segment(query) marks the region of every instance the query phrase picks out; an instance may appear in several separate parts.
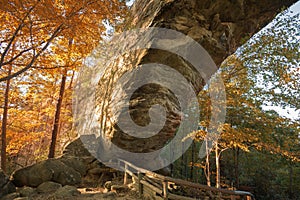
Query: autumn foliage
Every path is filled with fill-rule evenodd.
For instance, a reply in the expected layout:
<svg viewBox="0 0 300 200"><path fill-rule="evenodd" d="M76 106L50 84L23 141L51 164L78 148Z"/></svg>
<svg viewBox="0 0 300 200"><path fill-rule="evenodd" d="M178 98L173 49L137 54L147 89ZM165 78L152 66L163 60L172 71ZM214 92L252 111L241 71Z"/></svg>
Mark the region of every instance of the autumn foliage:
<svg viewBox="0 0 300 200"><path fill-rule="evenodd" d="M7 122L1 125L7 129L1 133L2 138L6 140L8 158L13 165L19 165L23 166L46 157L56 115L60 117L56 127L58 134L63 133L59 138L58 147L62 146L74 137L72 130L71 99L73 83L76 72L80 67L84 58L96 47L106 34L106 25L115 26L121 23L127 8L124 1L114 0L101 1L93 0L80 0L76 1L66 0L1 0L0 7L0 49L1 53L0 64L1 114L7 108L7 116L2 116L1 119L7 118ZM63 78L65 77L64 89L59 113L56 112ZM8 102L8 107L3 106L6 98ZM7 98L3 95L8 92Z"/></svg>

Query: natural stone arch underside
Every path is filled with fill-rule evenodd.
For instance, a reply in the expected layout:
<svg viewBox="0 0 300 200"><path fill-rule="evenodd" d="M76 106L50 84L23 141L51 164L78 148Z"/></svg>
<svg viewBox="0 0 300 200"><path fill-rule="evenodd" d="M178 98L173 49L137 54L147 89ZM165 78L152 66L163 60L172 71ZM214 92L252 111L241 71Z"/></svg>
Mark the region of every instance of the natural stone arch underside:
<svg viewBox="0 0 300 200"><path fill-rule="evenodd" d="M283 8L288 7L298 0L137 0L132 9L132 15L127 21L127 29L138 28L157 27L173 29L189 36L201 44L208 52L218 67L229 55L230 55L248 39L260 30L272 20ZM154 151L161 148L173 137L180 122L180 107L174 95L168 89L155 85L149 85L144 87L135 93L131 98L131 116L136 124L143 125L147 125L150 119L148 115L149 107L154 104L160 104L167 108L167 118L166 123L162 130L156 135L147 139L136 138L125 133L116 124L122 111L112 113L111 105L112 101L118 102L122 104L123 97L119 96L111 97L116 85L116 81L126 72L136 68L137 65L154 62L161 63L174 68L184 75L190 82L197 94L205 84L199 73L191 67L189 63L180 57L165 51L152 49L139 51L131 52L126 58L121 70L117 65L109 67L99 84L99 91L97 96L101 114L100 121L102 132L102 136L111 141L116 145L121 148L129 151L138 153ZM140 101L140 99L148 99L148 101ZM144 162L149 162L146 157Z"/></svg>

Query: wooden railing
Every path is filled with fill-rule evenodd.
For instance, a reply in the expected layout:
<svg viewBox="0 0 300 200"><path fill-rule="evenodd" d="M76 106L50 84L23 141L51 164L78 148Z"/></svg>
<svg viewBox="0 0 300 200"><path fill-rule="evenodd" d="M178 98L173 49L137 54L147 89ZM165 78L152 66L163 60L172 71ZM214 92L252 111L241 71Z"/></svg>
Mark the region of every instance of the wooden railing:
<svg viewBox="0 0 300 200"><path fill-rule="evenodd" d="M221 189L187 181L181 179L177 179L170 177L161 175L145 169L140 168L126 161L122 160L118 160L118 167L124 170L124 183L126 186L129 182L129 175L135 180L135 186L141 196L146 195L154 197L154 199L175 200L188 200L201 199L195 195L196 196L191 197L174 194L171 189L168 188L171 186L177 186L191 188L195 190L204 192L207 199L228 199L232 200L239 199L254 200L254 195L249 192L233 190Z"/></svg>

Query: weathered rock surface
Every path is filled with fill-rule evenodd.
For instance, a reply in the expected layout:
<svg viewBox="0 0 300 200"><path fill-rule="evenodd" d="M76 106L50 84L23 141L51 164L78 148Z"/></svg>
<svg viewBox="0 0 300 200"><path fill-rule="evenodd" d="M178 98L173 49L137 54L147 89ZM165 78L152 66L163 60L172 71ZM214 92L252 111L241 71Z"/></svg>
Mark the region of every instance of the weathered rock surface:
<svg viewBox="0 0 300 200"><path fill-rule="evenodd" d="M13 193L8 194L1 198L1 200L13 200L21 196L20 195L20 194L15 192Z"/></svg>
<svg viewBox="0 0 300 200"><path fill-rule="evenodd" d="M61 184L49 181L47 182L45 182L43 183L38 186L36 191L39 193L50 193L54 192L63 186Z"/></svg>
<svg viewBox="0 0 300 200"><path fill-rule="evenodd" d="M100 194L96 194L86 195L89 199L93 200L104 199L117 199L117 197L116 193L112 192L107 192L109 193Z"/></svg>
<svg viewBox="0 0 300 200"><path fill-rule="evenodd" d="M63 198L68 197L77 196L81 193L77 190L77 188L73 186L69 186L67 185L63 187L62 187L57 190L56 191L54 194L55 197L58 198Z"/></svg>
<svg viewBox="0 0 300 200"><path fill-rule="evenodd" d="M14 184L19 187L25 186L36 187L41 184L48 181L53 181L59 183L63 185L73 185L77 184L81 182L81 176L79 172L78 172L74 169L70 167L69 167L59 160L55 159L50 159L41 162L34 165L23 168L16 171L12 174Z"/></svg>
<svg viewBox="0 0 300 200"><path fill-rule="evenodd" d="M105 166L90 154L83 144L80 137L72 142L65 148L64 153L61 157L53 159L49 159L15 171L12 175L12 182L18 187L28 186L22 189L19 193L26 193L33 188L29 187L37 187L37 191L41 193L45 193L56 190L58 185L70 185L87 187L92 186L97 186L101 185L112 178L115 171ZM0 179L0 185L2 185L1 179L8 181L8 177ZM95 142L94 138L90 138L90 142ZM4 190L0 190L0 194L4 192ZM83 140L87 141L87 136ZM30 196L28 195L20 195L23 196Z"/></svg>
<svg viewBox="0 0 300 200"><path fill-rule="evenodd" d="M29 187L25 186L26 187L18 188L18 193L19 193L21 197L31 197L31 196L36 194L37 193L36 188Z"/></svg>
<svg viewBox="0 0 300 200"><path fill-rule="evenodd" d="M13 178L13 182L17 187L28 186L32 187L36 187L42 183L48 181L50 181L52 178L53 174L52 170L45 167L43 167L45 162L38 164L20 169L14 172L12 176Z"/></svg>
<svg viewBox="0 0 300 200"><path fill-rule="evenodd" d="M196 94L201 90L205 83L199 72L187 61L178 55L165 51L151 48L151 43L148 49L128 53L121 59L117 60L103 72L104 76L99 82L99 87L97 91L97 96L99 120L99 125L94 127L101 129L101 135L106 141L98 152L109 152L113 155L107 155L107 159L118 156L112 154L122 154L112 150L113 144L125 151L136 153L144 153L153 152L161 148L174 137L182 119L181 103L168 88L155 84L145 85L137 90L131 95L132 90L136 89L132 83L136 82L136 77L132 77L120 87L116 84L126 72L131 72L142 64L153 63L160 63L177 70L189 83ZM218 66L239 47L274 18L274 17L283 7L287 7L298 0L238 0L234 1L228 0L137 0L133 8L132 16L127 22L128 29L154 27L173 29L191 37L204 47L216 64ZM149 109L156 104L162 105L166 110L166 121L162 129L154 136L147 138L142 138L131 136L118 126L126 114L130 115L130 122L123 121L125 127L130 127L131 122L141 126L147 126L151 121L149 114ZM180 82L176 82L173 76L166 72L165 82L176 83L180 90L185 90ZM126 46L133 46L135 41L130 41L130 37L128 42L119 48L120 52ZM182 46L172 43L172 38L164 39L179 50ZM158 73L150 68L146 78L154 76ZM211 76L218 68L208 69L207 78ZM146 157L144 163L151 163L154 158ZM88 105L90 102L80 102L79 105ZM93 126L88 134L95 134ZM161 117L161 114L154 113L155 118ZM82 126L85 130L78 130L86 134L86 126ZM125 109L129 103L129 112ZM160 35L155 35L158 39ZM118 90L123 91L118 94ZM131 99L127 103L126 99Z"/></svg>
<svg viewBox="0 0 300 200"><path fill-rule="evenodd" d="M85 159L80 157L68 157L64 156L60 158L57 159L66 165L67 166L73 169L81 174L81 176L85 176L87 172L88 166Z"/></svg>
<svg viewBox="0 0 300 200"><path fill-rule="evenodd" d="M87 145L93 142L96 142L95 139L87 137L81 137L83 138L78 138L70 143L66 146L63 152L63 155L67 157L86 157L91 156L91 154L84 145L82 141L86 141L85 144L86 145ZM90 149L93 147L89 148Z"/></svg>
<svg viewBox="0 0 300 200"><path fill-rule="evenodd" d="M10 193L12 193L16 191L16 188L15 187L9 179L9 178L0 168L0 198Z"/></svg>

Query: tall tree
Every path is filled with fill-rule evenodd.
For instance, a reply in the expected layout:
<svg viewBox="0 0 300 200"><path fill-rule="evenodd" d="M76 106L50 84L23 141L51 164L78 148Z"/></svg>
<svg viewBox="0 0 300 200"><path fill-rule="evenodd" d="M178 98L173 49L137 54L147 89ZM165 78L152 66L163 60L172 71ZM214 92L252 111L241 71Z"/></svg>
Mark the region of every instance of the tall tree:
<svg viewBox="0 0 300 200"><path fill-rule="evenodd" d="M6 85L4 97L4 103L2 119L1 138L1 169L4 171L6 171L6 165L7 155L6 157L7 151L7 142L6 138L7 132L7 123L9 104L9 98L10 84L10 80L9 78L6 82ZM11 73L11 66L8 70L8 75L12 74Z"/></svg>
<svg viewBox="0 0 300 200"><path fill-rule="evenodd" d="M59 131L60 119L62 104L65 90L66 84L67 75L67 71L66 70L64 74L62 74L61 84L59 92L59 96L57 102L56 108L54 121L52 133L51 141L50 145L48 158L54 158L55 154L55 149L57 140L57 136Z"/></svg>
<svg viewBox="0 0 300 200"><path fill-rule="evenodd" d="M57 88L60 82L58 77L65 73L66 83L74 81L68 79L66 70L73 71L77 69L81 64L83 59L100 41L106 30L105 23L115 24L121 22L126 12L125 0L111 0L102 2L89 0L87 1L55 1L45 0L41 1L35 0L14 0L0 5L0 12L1 24L0 28L1 36L0 81L9 81L13 85L7 106L13 110L7 117L8 123L2 123L2 127L7 128L7 135L2 134L3 139L7 140L7 149L10 155L15 157L27 151L34 151L33 155L40 157L42 151L40 150L39 145L48 145L49 139L49 132L51 132L51 124L55 124L56 128L53 129L63 128L63 126L57 127L58 123L53 123L55 115L55 110L54 101L58 90ZM66 114L60 123L65 123L69 130L71 125L70 114L71 110L70 101L71 95L68 89L67 94L68 100L61 104L66 108L61 108L61 111ZM74 39L74 46L71 50L65 51L70 37ZM11 73L7 74L4 70L11 66ZM69 66L66 65L66 55L70 55L68 62ZM10 55L14 46L16 47L14 55ZM4 141L2 147L6 146ZM16 77L13 81L10 78ZM29 145L29 140L32 145ZM25 159L32 157L28 156ZM26 165L27 161L23 163Z"/></svg>
<svg viewBox="0 0 300 200"><path fill-rule="evenodd" d="M48 47L52 44L56 42L62 37L73 38L81 44L78 51L87 53L96 46L105 30L105 26L102 20L108 20L112 22L118 21L119 17L124 15L125 5L125 1L112 0L99 2L91 0L85 1L57 1L45 0L41 1L33 0L15 0L1 6L0 14L1 20L1 35L2 33L1 45L2 51L0 61L0 69L9 64L13 64L12 74L8 76L2 74L0 77L0 82L17 76L34 67L41 67L44 65L37 63L45 59L46 55L50 53ZM8 57L8 53L14 45L18 46L17 51L13 57Z"/></svg>
<svg viewBox="0 0 300 200"><path fill-rule="evenodd" d="M69 41L67 49L67 55L65 63L65 68L62 75L60 88L56 108L54 121L52 133L51 141L50 145L48 158L54 158L55 154L55 149L57 140L57 136L59 131L60 119L61 112L63 100L66 86L66 82L68 70L68 68L70 68L72 48L73 43L73 39L69 39Z"/></svg>
<svg viewBox="0 0 300 200"><path fill-rule="evenodd" d="M274 111L265 111L263 106L268 105L287 107L299 109L298 103L299 83L300 75L298 71L299 45L299 38L296 36L299 31L299 15L290 16L288 15L282 16L281 14L270 27L257 35L239 50L237 54L229 57L223 64L219 71L223 78L227 94L227 113L226 124L223 125L220 139L214 144L216 160L216 185L219 186L220 181L219 158L220 154L219 150L231 149L248 151L253 147L259 150L281 155L288 159L299 161L298 153L289 148L297 144L299 122L294 121L279 115ZM207 127L210 111L205 111L210 100L207 91L200 92L200 103L204 108L202 115L202 126ZM198 131L197 137L205 141L206 131ZM236 186L238 186L238 174L236 174ZM289 134L282 130L292 130ZM279 138L285 136L285 141ZM238 166L236 166L236 173L238 173Z"/></svg>

